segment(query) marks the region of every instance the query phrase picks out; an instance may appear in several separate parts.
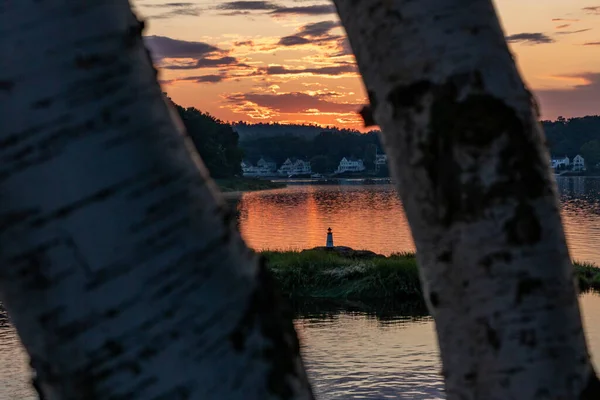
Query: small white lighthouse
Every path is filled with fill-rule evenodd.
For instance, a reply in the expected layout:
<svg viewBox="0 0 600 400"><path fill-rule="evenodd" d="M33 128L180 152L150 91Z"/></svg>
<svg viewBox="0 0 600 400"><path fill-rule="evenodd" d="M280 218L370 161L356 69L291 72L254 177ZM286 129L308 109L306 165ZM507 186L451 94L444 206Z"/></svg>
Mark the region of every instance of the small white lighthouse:
<svg viewBox="0 0 600 400"><path fill-rule="evenodd" d="M333 240L333 236L331 228L328 228L327 234L326 247L327 248L332 248L334 247Z"/></svg>

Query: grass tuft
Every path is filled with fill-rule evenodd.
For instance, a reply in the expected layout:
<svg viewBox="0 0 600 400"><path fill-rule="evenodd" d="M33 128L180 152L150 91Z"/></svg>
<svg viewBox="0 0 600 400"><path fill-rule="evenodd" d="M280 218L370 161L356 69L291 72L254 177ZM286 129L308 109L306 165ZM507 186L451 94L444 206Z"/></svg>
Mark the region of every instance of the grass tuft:
<svg viewBox="0 0 600 400"><path fill-rule="evenodd" d="M413 255L395 255L388 258L356 259L348 258L332 253L317 250L300 252L293 251L279 252L265 252L261 253L265 258L268 266L279 283L283 292L292 295L303 297L363 299L388 298L421 298L422 296L417 265Z"/></svg>
<svg viewBox="0 0 600 400"><path fill-rule="evenodd" d="M380 299L405 300L422 299L422 292L420 284L419 271L414 253L397 253L385 258L357 259L342 256L331 252L321 250L291 251L265 251L260 253L266 259L266 264L280 285L281 290L289 296L334 299L342 299L371 300ZM600 290L600 269L589 263L574 262L574 270L581 290Z"/></svg>

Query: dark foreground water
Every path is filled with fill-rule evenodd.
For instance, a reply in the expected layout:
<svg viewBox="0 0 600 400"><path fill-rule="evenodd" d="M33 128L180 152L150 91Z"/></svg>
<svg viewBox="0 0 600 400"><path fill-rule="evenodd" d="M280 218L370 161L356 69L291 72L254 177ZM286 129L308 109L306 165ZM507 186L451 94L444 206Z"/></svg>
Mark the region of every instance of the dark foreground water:
<svg viewBox="0 0 600 400"><path fill-rule="evenodd" d="M443 385L439 373L441 369L433 322L430 317L424 316L424 310L384 308L370 308L358 303L350 307L336 307L331 304L296 304L297 317L295 323L309 375L318 399L443 399ZM20 345L13 327L6 324L0 327L0 399L37 399L28 384L29 374L26 355ZM586 331L597 370L600 370L600 295L586 294L580 297Z"/></svg>
<svg viewBox="0 0 600 400"><path fill-rule="evenodd" d="M444 399L440 374L441 369L432 321L423 310L403 305L399 307L370 307L360 303L341 306L313 302L295 304L297 316L295 323L311 380L319 399ZM334 229L336 244L368 249L387 254L398 251L413 250L414 246L401 207L392 187L388 186L292 187L283 190L245 194L240 203L240 228L249 245L257 249L301 249L325 244L325 230L330 226ZM563 215L570 249L574 258L600 264L600 180L587 178L559 178ZM0 399L36 399L30 387L27 358L21 347L13 327L0 317ZM596 367L600 371L600 297L593 293L580 296L586 332Z"/></svg>

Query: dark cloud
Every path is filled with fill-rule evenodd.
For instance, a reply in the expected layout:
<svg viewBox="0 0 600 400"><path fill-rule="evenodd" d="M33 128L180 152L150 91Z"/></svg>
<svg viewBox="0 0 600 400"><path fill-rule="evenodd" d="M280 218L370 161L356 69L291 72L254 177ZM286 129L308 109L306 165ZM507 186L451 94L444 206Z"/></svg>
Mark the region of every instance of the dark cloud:
<svg viewBox="0 0 600 400"><path fill-rule="evenodd" d="M191 80L198 83L215 83L223 81L226 77L222 75L202 75L204 76L190 77L192 79L185 79L187 80Z"/></svg>
<svg viewBox="0 0 600 400"><path fill-rule="evenodd" d="M197 83L216 83L220 82L229 78L228 76L224 75L211 74L209 75L183 77L170 80L159 80L159 83L163 85L168 85L174 83L178 81L191 81Z"/></svg>
<svg viewBox="0 0 600 400"><path fill-rule="evenodd" d="M271 12L271 14L278 15L322 15L335 14L336 10L334 6L327 4L321 5L300 6L296 7L281 7L276 9Z"/></svg>
<svg viewBox="0 0 600 400"><path fill-rule="evenodd" d="M187 2L177 2L179 3L172 2L174 3L153 4L143 4L140 6L147 8L175 8L190 7L195 6L195 3Z"/></svg>
<svg viewBox="0 0 600 400"><path fill-rule="evenodd" d="M280 8L279 6L272 2L268 1L230 1L232 2L227 2L218 6L217 9L224 10L249 11L257 11L272 10Z"/></svg>
<svg viewBox="0 0 600 400"><path fill-rule="evenodd" d="M209 55L213 55L223 53L223 50L207 43L201 42L179 40L161 36L145 36L144 41L151 54L154 59L159 61L166 58L192 58L199 59Z"/></svg>
<svg viewBox="0 0 600 400"><path fill-rule="evenodd" d="M299 92L294 92L290 93L278 94L256 93L236 94L227 96L226 99L231 103L242 105L248 101L271 110L282 113L300 113L311 112L308 110L317 110L321 112L332 113L349 113L356 112L360 106L359 104L351 104L335 103L324 99L323 96L311 96L307 94Z"/></svg>
<svg viewBox="0 0 600 400"><path fill-rule="evenodd" d="M539 44L545 44L554 42L554 40L548 36L542 33L520 33L518 34L514 34L506 37L507 42L512 43L518 43Z"/></svg>
<svg viewBox="0 0 600 400"><path fill-rule="evenodd" d="M251 40L248 40L244 41L239 41L234 43L235 46L253 46L254 44L255 43Z"/></svg>
<svg viewBox="0 0 600 400"><path fill-rule="evenodd" d="M555 22L577 22L580 20L578 19L573 19L557 18L553 18L552 21Z"/></svg>
<svg viewBox="0 0 600 400"><path fill-rule="evenodd" d="M340 26L340 23L337 21L319 21L321 22L312 23L302 26L299 31L299 35L311 37L321 37L327 35L331 30Z"/></svg>
<svg viewBox="0 0 600 400"><path fill-rule="evenodd" d="M566 28L572 25L570 24L563 24L556 26L556 29L561 29Z"/></svg>
<svg viewBox="0 0 600 400"><path fill-rule="evenodd" d="M586 73L575 76L568 76L563 78L581 79L586 81L586 84L577 85L570 89L563 89L541 90L534 91L538 98L543 117L553 119L560 115L571 116L598 115L600 108L600 72L594 73Z"/></svg>
<svg viewBox="0 0 600 400"><path fill-rule="evenodd" d="M227 16L236 16L245 15L249 15L252 13L249 11L230 11L232 12L227 12L221 13L218 15Z"/></svg>
<svg viewBox="0 0 600 400"><path fill-rule="evenodd" d="M307 44L312 42L310 40L300 36L296 35L292 35L290 36L282 37L278 43L279 45L286 46L291 46L302 45Z"/></svg>
<svg viewBox="0 0 600 400"><path fill-rule="evenodd" d="M595 6L591 7L585 7L581 10L584 10L586 13L596 15L600 15L600 6Z"/></svg>
<svg viewBox="0 0 600 400"><path fill-rule="evenodd" d="M269 75L294 75L301 74L324 75L329 75L336 76L348 73L355 73L357 69L356 65L349 63L344 63L338 65L323 67L305 68L301 69L297 68L288 68L284 66L272 66L259 68L259 73Z"/></svg>
<svg viewBox="0 0 600 400"><path fill-rule="evenodd" d="M585 46L600 46L600 42L589 42L582 44Z"/></svg>
<svg viewBox="0 0 600 400"><path fill-rule="evenodd" d="M199 58L196 62L188 64L172 64L161 67L165 69L178 70L190 69L211 68L229 66L236 65L247 66L244 64L239 63L238 59L234 57L228 56L217 58Z"/></svg>
<svg viewBox="0 0 600 400"><path fill-rule="evenodd" d="M340 57L344 56L353 55L353 52L349 41L346 36L338 39L336 45L338 52L332 55L332 57Z"/></svg>
<svg viewBox="0 0 600 400"><path fill-rule="evenodd" d="M200 15L201 11L197 4L189 2L170 2L172 3L154 4L142 4L141 6L146 8L161 9L167 9L171 10L159 14L153 15L148 16L148 19L165 19L174 17L179 16L196 16Z"/></svg>
<svg viewBox="0 0 600 400"><path fill-rule="evenodd" d="M319 4L303 6L286 7L270 1L230 1L216 7L217 10L226 11L230 11L221 15L246 15L252 12L265 12L274 16L289 15L326 15L336 13L335 7L331 4Z"/></svg>
<svg viewBox="0 0 600 400"><path fill-rule="evenodd" d="M279 41L278 45L289 46L302 45L310 43L320 43L338 40L343 37L336 35L331 35L330 31L335 28L340 26L339 22L335 21L319 21L321 22L312 23L302 26L299 30L297 34L283 37Z"/></svg>
<svg viewBox="0 0 600 400"><path fill-rule="evenodd" d="M564 35L574 34L584 32L591 30L591 28L586 28L588 29L583 29L571 31L564 31L556 32L557 34Z"/></svg>
<svg viewBox="0 0 600 400"><path fill-rule="evenodd" d="M239 61L237 58L227 55L228 52L207 43L179 40L161 36L145 36L144 40L151 53L153 59L156 63L160 63L167 59L193 59L194 61L188 62L181 60L167 64L160 65L160 68L173 70L185 70L206 68L227 67L233 67L248 68L249 66Z"/></svg>

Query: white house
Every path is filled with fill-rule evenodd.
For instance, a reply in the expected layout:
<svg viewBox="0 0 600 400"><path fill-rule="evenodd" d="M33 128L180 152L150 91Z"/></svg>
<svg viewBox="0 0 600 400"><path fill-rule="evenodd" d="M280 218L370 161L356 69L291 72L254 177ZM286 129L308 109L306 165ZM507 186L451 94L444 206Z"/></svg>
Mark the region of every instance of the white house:
<svg viewBox="0 0 600 400"><path fill-rule="evenodd" d="M343 157L335 173L352 172L357 172L364 171L365 167L362 159L357 159L350 157Z"/></svg>
<svg viewBox="0 0 600 400"><path fill-rule="evenodd" d="M575 171L580 171L585 170L585 163L584 158L580 155L579 154L575 156L572 163L572 170Z"/></svg>
<svg viewBox="0 0 600 400"><path fill-rule="evenodd" d="M251 167L252 167L252 164L250 162L246 160L242 160L241 165L242 171L244 172Z"/></svg>
<svg viewBox="0 0 600 400"><path fill-rule="evenodd" d="M257 161L257 166L269 171L273 173L277 170L277 165L275 161L269 158L262 157Z"/></svg>
<svg viewBox="0 0 600 400"><path fill-rule="evenodd" d="M278 171L279 174L289 176L296 175L300 175L311 174L312 172L311 166L309 161L304 161L300 159L292 158L288 158L282 165Z"/></svg>
<svg viewBox="0 0 600 400"><path fill-rule="evenodd" d="M243 160L241 164L243 176L247 177L251 177L270 176L274 174L276 167L274 167L264 159L262 164L257 164L256 166L252 165L249 161Z"/></svg>
<svg viewBox="0 0 600 400"><path fill-rule="evenodd" d="M570 161L569 157L565 156L561 158L552 158L551 161L551 166L553 169L564 168L568 167L570 165Z"/></svg>

